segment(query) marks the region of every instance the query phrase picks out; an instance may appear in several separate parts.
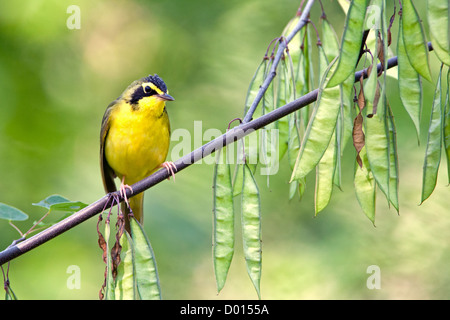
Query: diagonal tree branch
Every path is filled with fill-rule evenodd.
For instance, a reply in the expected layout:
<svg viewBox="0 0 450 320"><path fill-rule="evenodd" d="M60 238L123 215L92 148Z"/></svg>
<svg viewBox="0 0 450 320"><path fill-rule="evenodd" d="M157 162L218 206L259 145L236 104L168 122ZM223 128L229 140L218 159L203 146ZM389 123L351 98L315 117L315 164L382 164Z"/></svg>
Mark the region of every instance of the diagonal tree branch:
<svg viewBox="0 0 450 320"><path fill-rule="evenodd" d="M316 101L319 90L315 89L307 94L252 121L240 125L231 129L224 134L193 151L174 162L177 169L177 173L205 157L224 147L265 126ZM30 238L17 243L17 241L12 245L0 253L0 265L5 263L37 247L107 209L117 203L113 201L113 198L123 200L118 192L116 192L105 196L81 210L56 224ZM127 197L129 198L150 188L167 179L170 175L165 169L161 169L150 176L132 185L133 193L127 189ZM355 72L355 82L360 80L361 74L365 79L367 76L367 69ZM397 56L388 60L387 69L397 66ZM383 67L379 63L377 66L378 72ZM433 50L430 41L427 49Z"/></svg>

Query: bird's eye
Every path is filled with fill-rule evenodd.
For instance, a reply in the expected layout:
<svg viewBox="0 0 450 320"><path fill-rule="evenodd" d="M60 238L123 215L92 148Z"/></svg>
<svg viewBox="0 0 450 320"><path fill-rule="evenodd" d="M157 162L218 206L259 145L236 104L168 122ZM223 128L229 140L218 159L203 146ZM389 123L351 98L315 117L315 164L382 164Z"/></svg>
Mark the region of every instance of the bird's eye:
<svg viewBox="0 0 450 320"><path fill-rule="evenodd" d="M144 92L147 93L149 93L151 90L150 86L145 86L144 88Z"/></svg>

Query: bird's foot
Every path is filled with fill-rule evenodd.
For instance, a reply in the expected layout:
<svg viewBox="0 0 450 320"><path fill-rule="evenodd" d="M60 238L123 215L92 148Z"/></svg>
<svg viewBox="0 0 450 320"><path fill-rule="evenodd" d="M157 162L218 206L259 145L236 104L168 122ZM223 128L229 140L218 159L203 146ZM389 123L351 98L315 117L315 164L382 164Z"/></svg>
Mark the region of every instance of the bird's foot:
<svg viewBox="0 0 450 320"><path fill-rule="evenodd" d="M173 177L175 183L175 172L177 172L177 168L175 164L173 162L169 161L162 163L161 166L162 167L166 168L167 172ZM168 177L167 180L170 180L170 177Z"/></svg>
<svg viewBox="0 0 450 320"><path fill-rule="evenodd" d="M126 177L123 177L120 185L119 192L121 196L124 200L128 208L130 208L129 202L126 193L126 189L129 189L133 194L133 189L128 185L124 183L124 178Z"/></svg>

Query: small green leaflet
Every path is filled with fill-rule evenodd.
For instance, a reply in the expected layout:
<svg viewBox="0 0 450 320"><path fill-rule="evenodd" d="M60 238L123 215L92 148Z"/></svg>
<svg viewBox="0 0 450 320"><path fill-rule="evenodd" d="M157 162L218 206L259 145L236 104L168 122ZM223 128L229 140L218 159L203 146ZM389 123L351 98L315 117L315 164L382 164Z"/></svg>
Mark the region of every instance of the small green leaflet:
<svg viewBox="0 0 450 320"><path fill-rule="evenodd" d="M50 196L43 200L37 203L33 203L32 205L41 207L45 208L49 210L69 212L77 212L88 205L84 203L79 201L72 201L59 195L54 194Z"/></svg>
<svg viewBox="0 0 450 320"><path fill-rule="evenodd" d="M3 203L0 203L0 218L3 219L13 221L23 221L28 219L28 215L19 209L16 208Z"/></svg>

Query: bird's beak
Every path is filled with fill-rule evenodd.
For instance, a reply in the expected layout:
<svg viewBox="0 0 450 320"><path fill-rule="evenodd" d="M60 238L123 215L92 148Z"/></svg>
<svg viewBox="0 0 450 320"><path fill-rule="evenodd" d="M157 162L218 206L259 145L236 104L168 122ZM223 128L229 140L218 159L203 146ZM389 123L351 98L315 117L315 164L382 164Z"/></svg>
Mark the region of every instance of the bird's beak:
<svg viewBox="0 0 450 320"><path fill-rule="evenodd" d="M173 97L166 93L162 94L159 94L158 97L159 98L162 100L167 101L174 101L175 99Z"/></svg>

